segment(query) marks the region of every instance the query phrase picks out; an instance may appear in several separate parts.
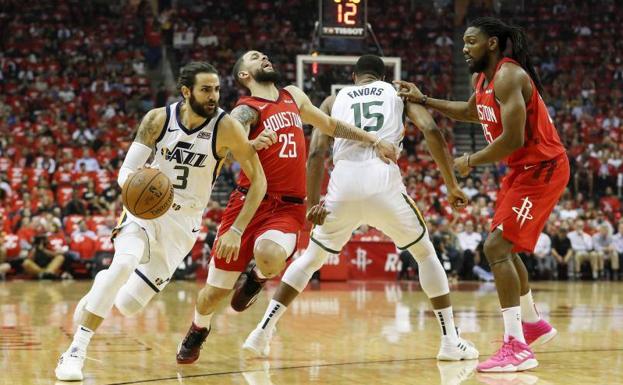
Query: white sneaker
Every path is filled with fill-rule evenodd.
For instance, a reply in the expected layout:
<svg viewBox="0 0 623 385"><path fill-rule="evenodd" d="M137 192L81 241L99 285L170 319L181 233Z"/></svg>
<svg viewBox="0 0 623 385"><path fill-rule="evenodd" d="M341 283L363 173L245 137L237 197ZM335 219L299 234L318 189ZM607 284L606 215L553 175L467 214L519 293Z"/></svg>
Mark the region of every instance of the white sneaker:
<svg viewBox="0 0 623 385"><path fill-rule="evenodd" d="M56 379L63 381L82 381L84 377L83 376L82 370L85 358L85 353L80 351L75 347L70 350L62 354L55 369Z"/></svg>
<svg viewBox="0 0 623 385"><path fill-rule="evenodd" d="M262 357L267 357L270 352L270 340L275 331L275 328L269 331L259 328L255 328L249 335L243 344L242 349L247 353L251 355Z"/></svg>
<svg viewBox="0 0 623 385"><path fill-rule="evenodd" d="M451 339L446 336L442 337L440 349L436 359L443 361L473 360L479 358L479 353L472 343L462 338L455 339Z"/></svg>

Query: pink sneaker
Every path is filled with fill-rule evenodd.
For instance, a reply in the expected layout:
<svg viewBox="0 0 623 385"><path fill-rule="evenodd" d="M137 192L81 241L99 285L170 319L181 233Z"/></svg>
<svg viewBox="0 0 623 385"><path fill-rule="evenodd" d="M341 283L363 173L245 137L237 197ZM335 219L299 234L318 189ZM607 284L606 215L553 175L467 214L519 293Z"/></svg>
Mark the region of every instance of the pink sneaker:
<svg viewBox="0 0 623 385"><path fill-rule="evenodd" d="M513 372L522 371L534 368L538 366L538 362L529 346L517 340L513 337L508 337L504 342L501 348L492 356L487 360L480 363L477 367L477 371L482 372Z"/></svg>
<svg viewBox="0 0 623 385"><path fill-rule="evenodd" d="M542 319L534 323L522 322L522 326L525 339L527 344L532 347L542 345L548 342L552 339L557 335L557 330L551 326L548 322Z"/></svg>

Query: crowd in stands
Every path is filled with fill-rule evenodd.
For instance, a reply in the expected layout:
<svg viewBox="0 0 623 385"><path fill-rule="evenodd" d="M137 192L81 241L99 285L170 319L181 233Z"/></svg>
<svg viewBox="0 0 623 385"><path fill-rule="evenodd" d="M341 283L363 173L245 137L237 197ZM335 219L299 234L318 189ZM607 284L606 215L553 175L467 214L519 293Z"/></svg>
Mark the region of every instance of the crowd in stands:
<svg viewBox="0 0 623 385"><path fill-rule="evenodd" d="M288 84L295 80L295 56L313 51L312 39L317 3L301 0L285 1L205 2L179 0L156 11L145 1L80 2L76 1L28 2L1 0L0 13L0 272L44 278L59 278L62 271L88 275L83 261L99 261L112 255L110 233L121 210L116 175L140 118L149 109L177 98L177 94L163 91L161 81L148 78L166 58L174 70L189 60L208 60L221 70L221 105L229 111L243 91L235 85L229 71L238 56L251 47L268 53ZM623 183L623 49L621 35L623 10L607 0L597 1L605 12L588 12L594 1L525 1L526 10L502 15L527 28L545 88L544 99L567 147L572 166L572 180L532 255L522 255L534 277L561 279L616 277L623 254L621 203ZM454 214L447 203L443 183L417 129L408 123L400 162L408 192L424 213L440 257L448 262L449 272L463 279L492 279L481 248L495 204L495 194L505 170L503 166L483 168L463 182L472 202L464 212ZM409 1L395 1L383 6L376 2L368 2L369 17L385 55L403 58L402 77L416 82L432 95L451 98L452 79L452 8L417 8ZM305 83L306 90L319 102L344 69L333 72L321 67L318 77ZM212 238L225 202L218 200L209 204L201 237ZM237 170L235 166L224 169L221 182L232 187ZM436 120L451 142L453 123L443 117ZM359 229L357 236L384 238L370 229ZM192 252L196 258L203 254L201 242Z"/></svg>

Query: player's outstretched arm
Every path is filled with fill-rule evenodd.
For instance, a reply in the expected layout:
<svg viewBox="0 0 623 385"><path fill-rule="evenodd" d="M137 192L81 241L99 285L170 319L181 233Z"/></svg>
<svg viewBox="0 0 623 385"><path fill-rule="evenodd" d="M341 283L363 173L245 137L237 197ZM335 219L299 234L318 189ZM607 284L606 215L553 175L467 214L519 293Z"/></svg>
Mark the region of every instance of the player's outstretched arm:
<svg viewBox="0 0 623 385"><path fill-rule="evenodd" d="M251 183L245 198L245 202L239 214L228 231L219 238L216 245L216 254L218 258L225 258L227 262L237 259L242 235L258 208L266 193L267 185L265 175L256 152L247 138L243 126L236 120L227 115L221 121L216 140L217 154L224 156L229 151L240 165L242 170L249 179Z"/></svg>
<svg viewBox="0 0 623 385"><path fill-rule="evenodd" d="M238 105L231 112L230 116L241 123L246 132L247 137L250 132L252 127L257 124L259 117L259 112L247 105ZM269 147L277 141L277 134L272 130L264 129L257 137L250 141L253 147L258 151Z"/></svg>
<svg viewBox="0 0 623 385"><path fill-rule="evenodd" d="M529 77L520 67L513 65L503 65L495 76L494 94L500 105L500 108L503 130L502 134L482 150L468 156L464 156L458 159L463 159L464 163L467 163L467 159L462 158L469 158L469 167L501 161L515 151L524 145L524 139L526 116L526 106L522 92L522 86L525 82L529 82Z"/></svg>
<svg viewBox="0 0 623 385"><path fill-rule="evenodd" d="M408 117L422 132L425 138L428 149L440 170L445 183L448 189L448 199L451 205L456 209L462 208L468 203L468 198L464 192L460 189L456 176L453 169L453 160L451 154L449 153L447 143L442 133L426 108L418 104L407 103L406 113Z"/></svg>
<svg viewBox="0 0 623 385"><path fill-rule="evenodd" d="M462 121L466 122L479 123L476 107L475 94L472 94L467 102L459 101L453 101L431 98L425 95L419 90L415 84L404 81L394 81L394 84L399 85L398 96L403 98L412 103L422 104L435 110L454 120Z"/></svg>
<svg viewBox="0 0 623 385"><path fill-rule="evenodd" d="M304 123L312 125L327 135L337 138L342 138L367 143L373 146L380 159L387 163L390 161L396 162L398 152L394 145L386 141L379 138L372 134L352 125L333 118L314 106L306 94L298 88L294 86L289 86L285 88L294 98L298 106L301 117Z"/></svg>
<svg viewBox="0 0 623 385"><path fill-rule="evenodd" d="M322 205L319 205L322 180L324 173L324 161L332 142L331 137L323 133L318 129L314 128L310 142L309 155L307 162L307 219L315 225L319 225L323 224L326 217L329 213ZM329 115L336 96L328 96L320 106L320 110Z"/></svg>
<svg viewBox="0 0 623 385"><path fill-rule="evenodd" d="M119 171L117 179L119 186L123 188L124 183L132 173L136 172L139 168L143 167L151 155L157 139L164 128L164 124L166 120L166 112L164 107L150 110L143 118L138 128L135 138L128 151Z"/></svg>

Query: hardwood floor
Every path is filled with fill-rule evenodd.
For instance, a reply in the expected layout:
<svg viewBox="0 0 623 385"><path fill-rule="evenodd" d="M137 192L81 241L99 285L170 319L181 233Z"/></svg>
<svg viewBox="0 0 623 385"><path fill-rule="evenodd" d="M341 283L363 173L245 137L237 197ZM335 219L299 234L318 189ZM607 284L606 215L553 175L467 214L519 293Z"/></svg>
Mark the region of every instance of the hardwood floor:
<svg viewBox="0 0 623 385"><path fill-rule="evenodd" d="M176 348L188 328L193 312L194 296L200 285L194 282L172 282L139 316L124 319L115 309L95 335L89 348L83 384L227 384L255 385L340 384L437 384L448 385L469 384L514 385L587 383L598 384L620 384L623 376L623 283L535 283L532 288L540 311L559 331L559 336L548 345L535 349L540 365L537 369L518 374L500 375L484 375L473 372L477 362L442 363L435 360L439 342L439 328L425 297L416 283L377 282L323 283L307 289L290 307L279 324L269 359L244 359L240 348L247 335L258 322L275 287L271 286L249 310L239 314L224 304L213 320L213 328L198 363L179 367L175 360ZM73 333L72 313L79 299L89 289L91 282L16 282L0 282L0 384L53 384L56 361L69 344ZM464 337L475 343L484 358L499 347L503 325L493 284L465 283L452 288L456 322Z"/></svg>

